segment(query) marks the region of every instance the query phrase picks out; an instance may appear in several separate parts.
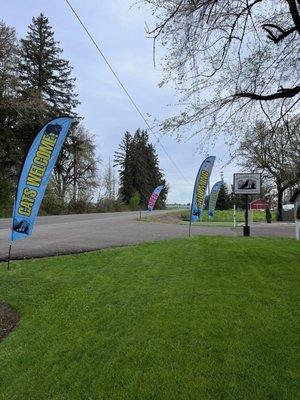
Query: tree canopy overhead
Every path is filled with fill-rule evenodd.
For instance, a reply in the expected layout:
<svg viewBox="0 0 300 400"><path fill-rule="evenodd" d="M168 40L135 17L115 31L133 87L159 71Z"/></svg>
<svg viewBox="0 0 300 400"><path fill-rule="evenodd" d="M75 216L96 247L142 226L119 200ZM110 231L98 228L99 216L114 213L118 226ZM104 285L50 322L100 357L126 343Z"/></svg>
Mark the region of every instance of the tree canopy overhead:
<svg viewBox="0 0 300 400"><path fill-rule="evenodd" d="M181 104L183 109L181 113L164 121L161 128L169 132L199 124L197 131L211 130L237 132L244 124L251 123L260 115L273 125L279 124L282 117L294 111L300 97L299 51L300 47L300 0L142 0L151 6L154 14L158 19L156 26L147 32L154 38L154 48L158 39L167 51L163 63L165 75L162 84L172 81L181 94Z"/></svg>

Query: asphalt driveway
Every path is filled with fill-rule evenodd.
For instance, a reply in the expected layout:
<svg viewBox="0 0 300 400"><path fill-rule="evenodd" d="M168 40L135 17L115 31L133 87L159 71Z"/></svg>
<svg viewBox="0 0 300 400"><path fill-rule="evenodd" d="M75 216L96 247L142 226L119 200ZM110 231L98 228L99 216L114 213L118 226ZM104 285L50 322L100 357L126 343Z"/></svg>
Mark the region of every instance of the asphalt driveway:
<svg viewBox="0 0 300 400"><path fill-rule="evenodd" d="M57 216L38 217L33 236L25 240L15 242L12 251L12 259L18 259L81 252L113 247L137 244L143 242L174 238L188 237L188 225L172 224L138 221L139 212L123 212L121 213L110 213ZM274 224L261 224L253 226L251 233L255 236L277 236L294 237L294 224ZM219 235L234 236L242 234L242 227L237 228L210 226L193 226L191 235ZM0 219L0 262L7 259L11 219ZM157 214L168 211L153 211Z"/></svg>

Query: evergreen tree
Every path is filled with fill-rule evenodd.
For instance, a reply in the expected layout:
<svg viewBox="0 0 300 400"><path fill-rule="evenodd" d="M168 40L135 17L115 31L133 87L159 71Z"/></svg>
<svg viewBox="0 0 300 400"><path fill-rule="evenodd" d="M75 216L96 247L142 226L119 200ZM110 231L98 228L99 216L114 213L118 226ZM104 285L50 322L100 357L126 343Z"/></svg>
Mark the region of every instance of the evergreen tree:
<svg viewBox="0 0 300 400"><path fill-rule="evenodd" d="M32 22L29 26L26 38L20 40L20 58L18 67L21 81L20 92L22 98L26 105L18 127L23 133L23 145L24 153L31 143L39 127L50 119L60 115L76 116L74 109L79 103L75 91L75 80L71 75L72 70L68 61L61 58L62 50L54 37L54 33L47 18L41 13L37 18L33 18ZM77 127L73 126L65 142L55 167L53 181L47 192L47 197L56 198L56 202L62 210L67 202L71 200L74 205L79 201L88 200L95 185L97 162L95 155L95 147L91 136L86 132L82 126Z"/></svg>
<svg viewBox="0 0 300 400"><path fill-rule="evenodd" d="M119 147L119 151L115 152L115 164L119 165L120 183L119 193L122 200L125 204L129 204L132 197L136 196L138 192L140 206L145 207L154 188L160 184L165 186L157 202L157 207L160 208L164 207L168 189L162 172L159 167L158 157L153 146L149 141L149 137L147 131L138 129L132 137L127 131Z"/></svg>
<svg viewBox="0 0 300 400"><path fill-rule="evenodd" d="M17 62L17 51L18 53L17 41L14 29L6 25L4 22L0 21L0 137L1 141L0 150L0 216L6 216L10 215L12 206L14 189L17 178L18 165L20 164L20 148L18 138L15 133L15 127L18 121L19 109L19 101L17 89L19 84L17 73L15 66Z"/></svg>
<svg viewBox="0 0 300 400"><path fill-rule="evenodd" d="M220 189L216 205L216 209L219 210L226 210L231 208L232 206L230 196L228 193L228 189L227 186L223 180L222 181L222 185Z"/></svg>
<svg viewBox="0 0 300 400"><path fill-rule="evenodd" d="M237 195L232 192L230 195L231 205L232 208L234 204L236 207L236 209L245 209L245 196L243 195Z"/></svg>
<svg viewBox="0 0 300 400"><path fill-rule="evenodd" d="M0 215L5 216L10 214L18 175L24 158L39 128L50 119L62 115L76 116L74 109L78 103L77 96L74 91L74 83L75 79L71 77L71 68L68 62L61 57L62 52L54 38L54 34L48 20L44 15L40 14L37 18L33 18L26 37L18 43L13 29L0 22L0 133L1 137L0 156ZM83 128L73 126L59 157L52 180L49 184L43 208L43 213L62 212L66 209L66 202L72 201L74 205L79 202L88 204L96 185L97 171L97 161L93 139Z"/></svg>
<svg viewBox="0 0 300 400"><path fill-rule="evenodd" d="M134 167L133 162L133 139L129 132L125 132L124 136L120 145L119 146L119 151L115 151L114 164L119 166L119 171L120 184L119 195L121 199L125 204L129 204L130 199L134 193L133 178L133 171Z"/></svg>
<svg viewBox="0 0 300 400"><path fill-rule="evenodd" d="M32 23L28 28L28 32L26 38L21 40L21 48L20 53L21 57L19 66L22 85L22 94L27 95L35 96L41 101L45 103L49 108L51 115L64 114L71 115L78 103L77 96L74 92L74 84L75 78L71 77L72 68L70 67L69 62L61 58L62 49L57 45L60 43L54 40L54 34L47 18L41 13L37 18L33 18Z"/></svg>
<svg viewBox="0 0 300 400"><path fill-rule="evenodd" d="M78 105L77 94L74 93L74 83L75 79L71 77L72 68L70 67L69 62L61 58L62 49L58 46L59 42L55 41L54 34L47 18L41 13L37 18L33 18L28 28L28 32L25 39L21 39L20 44L20 54L18 67L21 84L20 89L20 93L22 97L24 106L19 124L19 130L22 131L23 146L25 150L29 147L38 128L50 119L59 115L75 115L74 108Z"/></svg>

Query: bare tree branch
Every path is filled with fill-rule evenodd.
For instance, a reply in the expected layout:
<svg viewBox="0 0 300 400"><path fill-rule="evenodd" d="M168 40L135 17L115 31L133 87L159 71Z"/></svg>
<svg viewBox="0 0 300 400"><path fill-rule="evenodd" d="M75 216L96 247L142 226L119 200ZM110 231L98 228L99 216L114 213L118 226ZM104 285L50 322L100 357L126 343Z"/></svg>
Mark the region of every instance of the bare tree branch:
<svg viewBox="0 0 300 400"><path fill-rule="evenodd" d="M285 30L278 26L273 24L265 24L264 23L263 28L268 34L268 36L267 37L275 43L278 43L286 37L297 30L297 27L295 26L292 27L286 30ZM276 30L280 32L280 35L276 36L270 28L276 29Z"/></svg>
<svg viewBox="0 0 300 400"><path fill-rule="evenodd" d="M293 88L283 88L278 91L278 92L266 95L261 95L256 93L246 92L240 92L235 94L234 97L241 97L250 98L254 100L262 100L267 101L276 99L283 98L293 97L299 93L300 93L300 86L297 86Z"/></svg>

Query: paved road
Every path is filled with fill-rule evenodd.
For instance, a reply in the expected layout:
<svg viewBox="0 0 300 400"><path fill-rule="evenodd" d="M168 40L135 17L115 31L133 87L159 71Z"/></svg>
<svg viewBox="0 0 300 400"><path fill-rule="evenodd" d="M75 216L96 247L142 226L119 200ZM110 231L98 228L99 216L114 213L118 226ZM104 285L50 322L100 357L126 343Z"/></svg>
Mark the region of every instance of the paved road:
<svg viewBox="0 0 300 400"><path fill-rule="evenodd" d="M32 237L15 243L13 247L12 258L16 259L46 256L87 251L104 248L128 245L149 241L162 240L160 239L187 237L188 231L188 225L142 222L137 221L138 212L124 212L122 213L89 214L43 217L39 217ZM253 234L267 236L271 235L280 236L294 236L294 224L273 224L272 225L262 224L252 229ZM241 228L234 229L229 227L221 227L193 226L192 235L220 235L233 236L241 234ZM10 230L10 219L1 219L0 224L0 261L7 260L8 240ZM156 211L153 213L161 213L167 211Z"/></svg>

